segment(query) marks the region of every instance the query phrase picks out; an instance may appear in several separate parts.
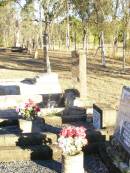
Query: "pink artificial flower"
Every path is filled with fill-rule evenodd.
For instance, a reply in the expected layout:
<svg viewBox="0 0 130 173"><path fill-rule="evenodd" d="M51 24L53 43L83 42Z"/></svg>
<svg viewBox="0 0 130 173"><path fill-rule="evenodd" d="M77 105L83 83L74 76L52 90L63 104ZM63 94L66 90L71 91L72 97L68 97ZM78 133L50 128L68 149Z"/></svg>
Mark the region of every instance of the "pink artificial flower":
<svg viewBox="0 0 130 173"><path fill-rule="evenodd" d="M19 107L16 107L16 112L19 112L20 111Z"/></svg>
<svg viewBox="0 0 130 173"><path fill-rule="evenodd" d="M67 137L67 133L68 135L67 130L66 128L63 128L60 133L61 136L66 137Z"/></svg>
<svg viewBox="0 0 130 173"><path fill-rule="evenodd" d="M85 128L81 126L82 127L76 127L76 136L79 137L85 138L86 136L86 132L85 134L86 129Z"/></svg>

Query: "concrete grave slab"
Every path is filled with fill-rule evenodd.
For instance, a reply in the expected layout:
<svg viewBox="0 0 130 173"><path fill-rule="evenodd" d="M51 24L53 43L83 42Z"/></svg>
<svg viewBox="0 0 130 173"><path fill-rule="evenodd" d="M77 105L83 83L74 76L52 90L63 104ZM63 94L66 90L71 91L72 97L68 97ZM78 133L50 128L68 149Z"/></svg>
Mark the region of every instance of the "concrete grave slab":
<svg viewBox="0 0 130 173"><path fill-rule="evenodd" d="M60 148L56 145L52 144L53 145L39 145L27 147L20 147L16 146L8 147L0 147L0 161L3 162L13 161L28 160L48 160L52 159L55 160L59 160L61 157L61 152Z"/></svg>
<svg viewBox="0 0 130 173"><path fill-rule="evenodd" d="M24 95L44 94L51 94L62 93L62 91L58 78L58 74L56 73L44 73L44 74L38 77L30 79L24 79L20 81L11 81L1 82L0 85L0 95Z"/></svg>
<svg viewBox="0 0 130 173"><path fill-rule="evenodd" d="M19 104L27 102L29 98L30 99L32 100L36 103L40 103L44 100L43 99L42 95L3 95L5 96L0 96L0 109L13 108L15 109L17 105L18 107L19 105Z"/></svg>

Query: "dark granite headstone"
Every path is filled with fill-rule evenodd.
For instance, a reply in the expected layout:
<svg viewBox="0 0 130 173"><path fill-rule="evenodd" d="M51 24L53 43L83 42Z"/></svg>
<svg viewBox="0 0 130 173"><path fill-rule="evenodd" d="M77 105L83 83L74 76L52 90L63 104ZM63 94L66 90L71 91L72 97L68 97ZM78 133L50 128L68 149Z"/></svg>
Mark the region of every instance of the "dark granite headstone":
<svg viewBox="0 0 130 173"><path fill-rule="evenodd" d="M103 113L101 109L94 104L93 107L93 126L97 129L101 129L102 127L102 115Z"/></svg>

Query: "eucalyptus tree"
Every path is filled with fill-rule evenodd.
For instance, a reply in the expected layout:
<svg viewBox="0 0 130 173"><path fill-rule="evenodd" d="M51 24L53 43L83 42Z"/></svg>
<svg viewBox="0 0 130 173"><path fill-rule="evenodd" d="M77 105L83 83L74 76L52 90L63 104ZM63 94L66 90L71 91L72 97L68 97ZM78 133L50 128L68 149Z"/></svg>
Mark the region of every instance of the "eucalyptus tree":
<svg viewBox="0 0 130 173"><path fill-rule="evenodd" d="M123 54L122 52L123 62L123 70L125 70L126 57L125 52L127 47L126 42L127 38L129 42L130 37L129 39L130 32L130 28L129 30L130 24L130 1L128 0L118 0L119 5L118 6L118 11L119 11L121 15L120 19L121 23L121 27L120 30L122 34L121 33L122 38L121 41L122 39Z"/></svg>
<svg viewBox="0 0 130 173"><path fill-rule="evenodd" d="M44 25L43 36L43 45L44 53L44 57L46 61L47 67L47 72L51 72L50 61L49 62L48 49L48 43L49 31L49 27L52 22L54 22L54 20L62 14L63 14L64 10L64 5L65 1L63 0L39 0L40 3L42 7L43 11L43 20L44 24L43 27Z"/></svg>
<svg viewBox="0 0 130 173"><path fill-rule="evenodd" d="M14 38L15 24L15 19L16 11L13 3L9 2L3 3L1 1L0 6L0 12L1 10L0 17L0 34L1 32L0 39L1 45L6 46L4 47L12 46L14 42Z"/></svg>
<svg viewBox="0 0 130 173"><path fill-rule="evenodd" d="M48 48L49 28L51 23L55 21L55 19L61 15L64 11L64 0L59 0L61 1L57 0L26 0L26 5L30 5L29 4L35 1L36 3L40 5L41 9L41 11L40 16L41 14L40 21L39 19L35 19L35 21L40 22L42 23L43 35L43 46L44 58L46 62L47 68L47 72L51 72L50 62L48 54Z"/></svg>
<svg viewBox="0 0 130 173"><path fill-rule="evenodd" d="M76 13L80 18L82 20L83 36L83 48L86 49L87 47L86 42L88 31L88 24L91 14L92 10L91 12L92 4L91 0L82 0L84 1L76 0L71 0L71 2L73 5L74 9Z"/></svg>
<svg viewBox="0 0 130 173"><path fill-rule="evenodd" d="M38 41L37 42L38 38L39 33L38 35L39 26L37 22L35 22L35 15L36 9L35 11L34 4L32 3L28 4L28 5L26 4L24 5L21 11L21 16L20 14L21 20L21 30L22 40L23 44L27 46L30 54L32 50L33 47L34 49L36 44Z"/></svg>

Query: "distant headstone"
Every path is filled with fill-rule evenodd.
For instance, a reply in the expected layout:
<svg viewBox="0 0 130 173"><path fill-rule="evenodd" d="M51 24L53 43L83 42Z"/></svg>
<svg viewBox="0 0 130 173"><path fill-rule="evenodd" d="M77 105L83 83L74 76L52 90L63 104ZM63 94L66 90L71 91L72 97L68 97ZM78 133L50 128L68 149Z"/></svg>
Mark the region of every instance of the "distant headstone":
<svg viewBox="0 0 130 173"><path fill-rule="evenodd" d="M80 96L80 94L78 90L76 89L66 89L64 95L65 106L68 107L70 107L74 106L74 102L75 98Z"/></svg>

